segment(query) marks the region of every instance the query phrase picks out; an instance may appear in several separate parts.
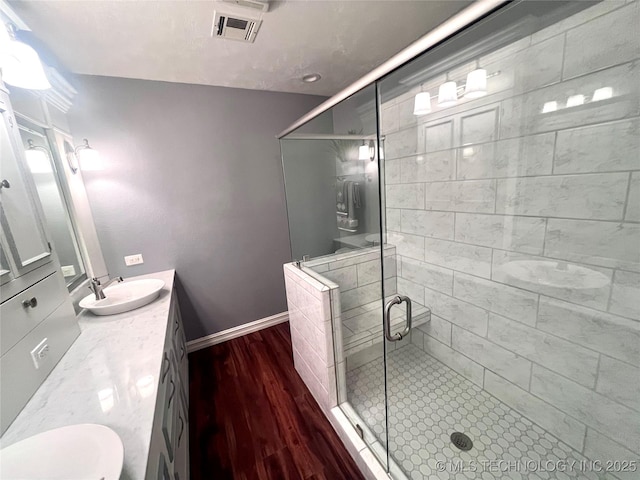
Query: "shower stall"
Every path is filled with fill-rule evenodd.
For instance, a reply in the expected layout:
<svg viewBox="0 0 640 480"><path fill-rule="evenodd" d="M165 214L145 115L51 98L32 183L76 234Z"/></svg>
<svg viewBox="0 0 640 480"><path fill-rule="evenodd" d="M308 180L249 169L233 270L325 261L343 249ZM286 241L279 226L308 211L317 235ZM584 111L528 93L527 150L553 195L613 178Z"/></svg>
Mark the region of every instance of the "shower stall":
<svg viewBox="0 0 640 480"><path fill-rule="evenodd" d="M640 479L640 88L640 1L530 1L501 3L464 17L466 25L453 26L394 68L372 76L300 120L280 136L294 268L314 281L318 292L331 292L327 306L329 381L324 387L385 471L395 478ZM289 299L293 342L309 335L291 313L310 320L316 312L302 294ZM310 379L321 377L312 359L305 364Z"/></svg>

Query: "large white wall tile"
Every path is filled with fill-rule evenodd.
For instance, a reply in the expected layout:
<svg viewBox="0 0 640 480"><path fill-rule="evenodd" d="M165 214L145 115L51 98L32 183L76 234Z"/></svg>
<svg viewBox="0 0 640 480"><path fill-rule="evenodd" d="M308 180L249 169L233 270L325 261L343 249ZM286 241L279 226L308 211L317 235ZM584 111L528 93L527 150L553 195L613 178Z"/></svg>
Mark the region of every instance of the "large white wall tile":
<svg viewBox="0 0 640 480"><path fill-rule="evenodd" d="M638 476L637 465L639 457L637 453L632 452L618 443L588 427L585 439L584 454L591 461L599 461L606 468L610 467L616 478L623 480L637 480ZM636 465L635 469L632 465Z"/></svg>
<svg viewBox="0 0 640 480"><path fill-rule="evenodd" d="M596 391L604 395L640 412L640 369L623 362L608 357L603 355L601 357Z"/></svg>
<svg viewBox="0 0 640 480"><path fill-rule="evenodd" d="M558 132L554 164L554 173L582 173L619 171L640 169L640 155L638 155L640 131L640 119L633 119L578 128Z"/></svg>
<svg viewBox="0 0 640 480"><path fill-rule="evenodd" d="M349 290L355 288L358 286L356 265L350 266L328 271L322 273L322 275L340 286L341 291Z"/></svg>
<svg viewBox="0 0 640 480"><path fill-rule="evenodd" d="M361 263L356 266L357 274L357 286L363 286L372 283L382 281L382 270L380 260L372 260L367 262ZM393 268L393 272L387 272L385 268L385 277L395 276L395 262L394 260ZM391 263L387 265L391 268Z"/></svg>
<svg viewBox="0 0 640 480"><path fill-rule="evenodd" d="M384 160L384 181L386 185L397 184L401 183L401 159L392 159L390 160Z"/></svg>
<svg viewBox="0 0 640 480"><path fill-rule="evenodd" d="M540 399L490 371L486 371L485 376L484 388L489 392L528 418L558 437L578 451L582 450L586 428L583 424L546 402Z"/></svg>
<svg viewBox="0 0 640 480"><path fill-rule="evenodd" d="M392 133L386 134L384 146L386 159L392 159L418 154L418 135L416 127L412 127Z"/></svg>
<svg viewBox="0 0 640 480"><path fill-rule="evenodd" d="M640 56L640 43L637 36L637 29L640 24L640 4L634 2L625 7L594 19L567 32L564 59L563 78L570 78L636 59Z"/></svg>
<svg viewBox="0 0 640 480"><path fill-rule="evenodd" d="M513 138L499 141L491 144L478 145L461 149L458 159L458 178L468 179L544 175L552 172L555 138L555 133L546 133L537 135Z"/></svg>
<svg viewBox="0 0 640 480"><path fill-rule="evenodd" d="M406 184L402 185L388 185L386 188L386 206L390 208L399 208L424 209L425 203L425 188L424 184Z"/></svg>
<svg viewBox="0 0 640 480"><path fill-rule="evenodd" d="M531 362L520 356L512 352L501 347L494 343L456 326L454 326L452 332L452 347L466 356L522 388L527 389L529 385L531 366Z"/></svg>
<svg viewBox="0 0 640 480"><path fill-rule="evenodd" d="M498 127L498 106L493 104L490 108L483 111L474 110L468 113L464 113L460 115L461 128L460 129L460 145L466 145L470 144L491 142L497 139Z"/></svg>
<svg viewBox="0 0 640 480"><path fill-rule="evenodd" d="M489 321L489 328L488 339L532 361L573 379L577 382L588 387L593 387L596 380L599 356L597 353L549 334L497 315L491 314Z"/></svg>
<svg viewBox="0 0 640 480"><path fill-rule="evenodd" d="M434 152L401 159L401 183L405 184L408 183L425 182L451 180L455 178L455 150L445 150Z"/></svg>
<svg viewBox="0 0 640 480"><path fill-rule="evenodd" d="M406 279L420 285L448 294L452 294L453 278L453 271L449 269L444 268L424 262L403 257L401 261L401 266L402 278Z"/></svg>
<svg viewBox="0 0 640 480"><path fill-rule="evenodd" d="M438 315L452 323L483 337L487 335L489 313L483 309L471 304L429 288L425 288L424 295L424 305L430 307L434 315Z"/></svg>
<svg viewBox="0 0 640 480"><path fill-rule="evenodd" d="M384 105L381 111L381 128L384 134L388 134L396 131L399 127L399 118L397 105L394 103L390 105Z"/></svg>
<svg viewBox="0 0 640 480"><path fill-rule="evenodd" d="M455 224L455 240L461 242L508 250L518 251L526 253L537 254L542 253L546 222L544 218L523 217L515 216L456 213Z"/></svg>
<svg viewBox="0 0 640 480"><path fill-rule="evenodd" d="M451 323L437 316L432 314L430 321L423 324L412 330L412 335L417 332L426 334L436 339L447 346L451 346L452 338L452 327Z"/></svg>
<svg viewBox="0 0 640 480"><path fill-rule="evenodd" d="M491 278L496 281L553 297L603 310L607 309L611 287L613 271L596 267L556 261L545 258L517 253L495 250L493 254L493 265Z"/></svg>
<svg viewBox="0 0 640 480"><path fill-rule="evenodd" d="M447 346L429 335L424 335L424 350L428 353L473 382L482 387L484 375L484 369L481 365L462 355L458 352Z"/></svg>
<svg viewBox="0 0 640 480"><path fill-rule="evenodd" d="M624 173L614 173L610 174L600 174L534 177L498 180L497 187L496 213L541 216L612 220L621 220L627 191L628 175Z"/></svg>
<svg viewBox="0 0 640 480"><path fill-rule="evenodd" d="M516 83L515 87L518 92L527 91L560 81L563 61L564 35L559 35L537 43L528 48L516 57Z"/></svg>
<svg viewBox="0 0 640 480"><path fill-rule="evenodd" d="M436 265L486 278L489 278L491 274L491 260L492 252L490 248L476 246L444 240L429 238L425 238L425 253L424 257L425 261Z"/></svg>
<svg viewBox="0 0 640 480"><path fill-rule="evenodd" d="M625 216L625 220L629 221L640 222L640 172L633 172L631 176L630 188L627 202L627 206Z"/></svg>
<svg viewBox="0 0 640 480"><path fill-rule="evenodd" d="M386 231L401 231L401 209L393 208L387 208L385 211Z"/></svg>
<svg viewBox="0 0 640 480"><path fill-rule="evenodd" d="M640 319L640 274L631 272L621 271L619 270L615 272L609 312L636 319Z"/></svg>
<svg viewBox="0 0 640 480"><path fill-rule="evenodd" d="M424 259L424 237L418 235L414 235L406 233L389 232L387 235L387 239L388 243L395 246L398 254L405 257L409 257L420 260Z"/></svg>
<svg viewBox="0 0 640 480"><path fill-rule="evenodd" d="M468 181L436 182L425 184L425 192L426 196L424 205L427 210L438 210L462 212L493 213L495 206L496 185L494 180L470 180Z"/></svg>
<svg viewBox="0 0 640 480"><path fill-rule="evenodd" d="M454 145L454 124L453 120L449 119L433 125L424 126L422 131L424 139L424 152L431 152L451 149Z"/></svg>
<svg viewBox="0 0 640 480"><path fill-rule="evenodd" d="M535 324L538 300L538 295L524 290L468 275L456 272L454 276L454 297L463 300L490 311L531 325Z"/></svg>
<svg viewBox="0 0 640 480"><path fill-rule="evenodd" d="M421 210L401 210L401 231L427 237L431 237L447 239L453 239L454 231L454 212L437 212Z"/></svg>
<svg viewBox="0 0 640 480"><path fill-rule="evenodd" d="M615 438L635 452L640 452L640 416L634 411L613 401L606 397L541 367L534 365L532 375L531 392L542 399L551 403L571 416L611 438Z"/></svg>
<svg viewBox="0 0 640 480"><path fill-rule="evenodd" d="M424 286L401 277L397 278L397 291L399 295L405 295L410 297L412 301L422 304L424 304Z"/></svg>
<svg viewBox="0 0 640 480"><path fill-rule="evenodd" d="M640 225L628 223L585 221L563 220L549 219L547 229L544 252L547 257L558 258L607 267L618 267L629 270L640 271L640 250L637 245L640 237Z"/></svg>
<svg viewBox="0 0 640 480"><path fill-rule="evenodd" d="M640 323L635 321L593 310L569 303L547 298L541 296L537 328L618 359L636 365L640 365Z"/></svg>

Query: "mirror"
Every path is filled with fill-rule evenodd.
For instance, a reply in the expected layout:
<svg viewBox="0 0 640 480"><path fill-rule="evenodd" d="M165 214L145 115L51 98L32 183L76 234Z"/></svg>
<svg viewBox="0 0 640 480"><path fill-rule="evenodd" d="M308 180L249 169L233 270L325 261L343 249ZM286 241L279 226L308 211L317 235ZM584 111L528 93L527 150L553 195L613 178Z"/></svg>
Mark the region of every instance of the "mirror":
<svg viewBox="0 0 640 480"><path fill-rule="evenodd" d="M55 153L51 146L55 144L49 141L46 130L21 119L19 123L20 133L24 148L28 167L33 179L42 208L47 226L53 243L53 247L58 256L67 286L70 291L87 278L84 263L80 253L78 238L69 210L69 206L62 187L54 159Z"/></svg>

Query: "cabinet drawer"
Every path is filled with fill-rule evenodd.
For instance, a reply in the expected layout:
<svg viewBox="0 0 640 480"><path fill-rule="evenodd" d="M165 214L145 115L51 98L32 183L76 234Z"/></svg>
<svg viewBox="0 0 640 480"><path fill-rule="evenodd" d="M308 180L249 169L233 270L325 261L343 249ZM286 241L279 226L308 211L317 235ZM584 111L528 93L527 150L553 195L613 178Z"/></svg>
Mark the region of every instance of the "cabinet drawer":
<svg viewBox="0 0 640 480"><path fill-rule="evenodd" d="M0 307L0 316L2 320L0 324L0 356L4 354L59 306L69 295L63 278L60 272L56 272L5 302ZM31 302L31 306L24 304L22 302Z"/></svg>
<svg viewBox="0 0 640 480"><path fill-rule="evenodd" d="M0 390L11 393L3 396L0 408L0 428L3 433L9 425L49 374L80 333L72 303L68 301L63 303L57 309L35 328L30 332L13 348L0 358ZM30 352L46 338L49 349L47 355L41 362L38 369L36 369Z"/></svg>

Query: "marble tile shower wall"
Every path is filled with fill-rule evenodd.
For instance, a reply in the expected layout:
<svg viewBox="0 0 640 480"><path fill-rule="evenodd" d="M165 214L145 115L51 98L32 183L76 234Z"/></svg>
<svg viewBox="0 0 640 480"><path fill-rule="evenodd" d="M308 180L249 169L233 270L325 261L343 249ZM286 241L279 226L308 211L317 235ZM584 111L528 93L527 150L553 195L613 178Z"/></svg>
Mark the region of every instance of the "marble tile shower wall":
<svg viewBox="0 0 640 480"><path fill-rule="evenodd" d="M446 109L436 109L425 117L412 116L414 90L382 105L381 120L385 143L386 220L389 244L396 245L398 257L398 291L433 309L433 321L413 332L412 341L590 458L616 460L637 459L640 452L640 177L639 135L640 11L638 2L604 2L477 60L489 73L500 72L488 80L488 96ZM466 73L477 67L475 61L449 73L449 78L464 80ZM610 86L614 96L600 101L591 100L594 90ZM585 104L566 108L568 96L585 94ZM445 76L421 87L434 93ZM558 110L542 113L544 103L558 101Z"/></svg>

